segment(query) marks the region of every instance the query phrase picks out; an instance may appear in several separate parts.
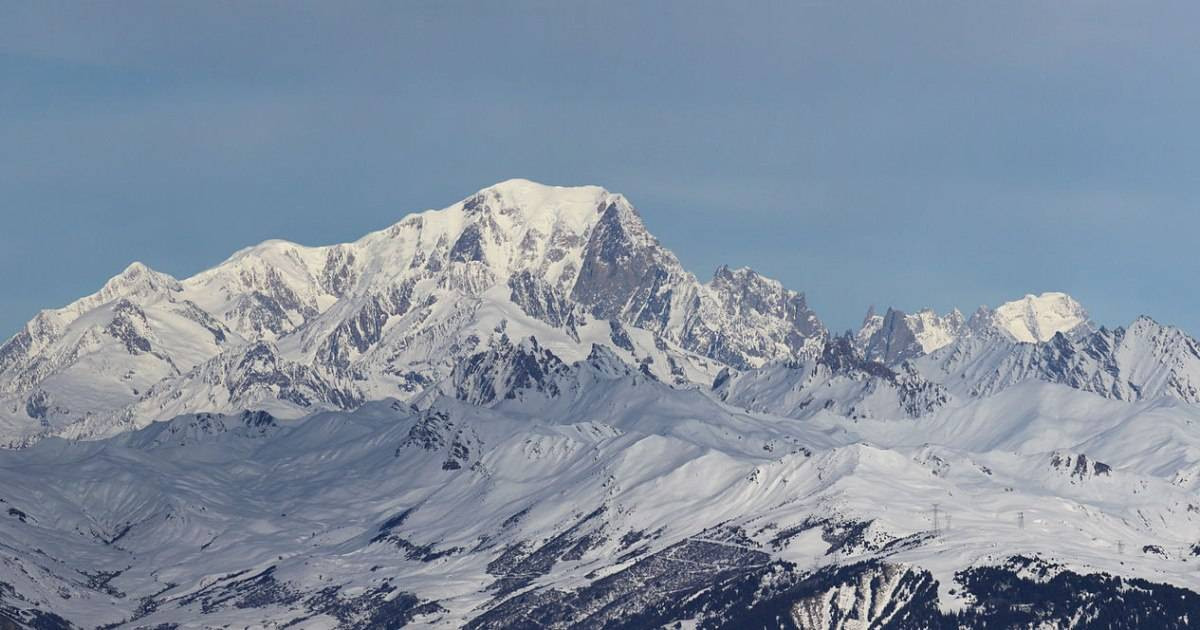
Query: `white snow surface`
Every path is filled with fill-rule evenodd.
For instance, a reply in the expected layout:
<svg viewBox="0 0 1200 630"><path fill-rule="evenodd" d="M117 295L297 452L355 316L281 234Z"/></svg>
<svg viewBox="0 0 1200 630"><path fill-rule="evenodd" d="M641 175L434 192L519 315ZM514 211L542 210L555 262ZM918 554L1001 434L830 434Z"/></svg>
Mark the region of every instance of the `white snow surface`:
<svg viewBox="0 0 1200 630"><path fill-rule="evenodd" d="M0 349L0 442L19 447L50 435L98 438L182 413L268 407L293 418L323 408L350 409L366 400L408 396L445 377L459 359L488 347L494 337L537 337L567 360L582 357L599 340L666 381L682 385L708 382L727 363L754 365L818 352L824 333L819 321L803 307L803 297L749 270L719 270L712 283L699 283L644 227L634 208L621 196L593 186L563 188L510 179L447 208L416 213L352 243L313 248L275 239L241 250L217 266L180 282L136 262L96 293L60 309L44 311ZM125 305L126 317L117 318L116 305Z"/></svg>
<svg viewBox="0 0 1200 630"><path fill-rule="evenodd" d="M504 580L525 579L514 593L583 588L685 542L751 551L813 569L882 559L867 617L901 596L907 571L929 571L944 610L969 605L952 591L958 571L1025 554L1080 573L1103 572L1200 590L1192 548L1200 538L1200 343L1178 329L1143 316L1125 328L1095 327L1077 301L1062 293L1033 294L964 319L959 311L869 314L857 335L831 336L797 293L748 269L721 268L703 284L648 232L626 198L596 187L560 188L511 179L442 210L425 210L351 243L317 248L273 240L240 251L210 270L180 281L135 263L95 293L60 309L43 311L0 348L0 441L16 448L0 451L0 608L51 611L81 625L213 627L353 627L370 624L362 600L407 595L432 604L413 613L414 625L458 628L505 601ZM864 594L844 587L793 613L796 623L829 624L835 608ZM829 530L861 528L861 537L833 545ZM504 563L530 557L516 576Z"/></svg>
<svg viewBox="0 0 1200 630"><path fill-rule="evenodd" d="M1008 302L997 307L991 312L991 324L1017 341L1026 343L1045 342L1051 339L1058 333L1067 333L1088 322L1088 315L1081 305L1067 294L1058 292L1047 292L1040 295L1026 295L1021 299Z"/></svg>
<svg viewBox="0 0 1200 630"><path fill-rule="evenodd" d="M848 419L823 412L803 421L735 410L697 391L676 390L640 374L589 370L576 393L542 405L513 400L489 407L435 397L420 412L399 401L370 402L354 412L323 412L303 420L258 426L237 416L187 416L93 443L47 439L28 449L0 453L1 498L25 517L0 519L6 553L0 573L32 606L93 624L209 626L220 623L257 626L336 624L297 606L251 607L222 603L213 586L270 569L273 578L307 594L332 586L343 601L385 584L441 606L418 620L423 626L458 627L495 604L493 562L515 543L537 546L583 523L600 534L578 558L558 559L532 584L575 589L622 568L623 537L653 531L635 557L644 557L685 540L709 540L715 528L735 526L748 535L750 547L809 568L884 558L890 565L928 570L942 583L943 606L960 606L948 592L957 570L996 563L1015 554L1035 555L1078 572L1102 571L1200 590L1200 580L1187 562L1200 520L1195 474L1200 448L1200 410L1183 403L1124 403L1054 384L1033 383L921 419ZM813 519L869 523L864 541L834 550L815 532L772 543L782 532ZM108 584L119 596L88 588L72 575L120 570ZM138 598L153 595L158 604L151 612L137 611ZM934 536L931 506L938 503L940 532ZM407 512L399 526L384 525ZM413 545L437 559L423 559Z"/></svg>

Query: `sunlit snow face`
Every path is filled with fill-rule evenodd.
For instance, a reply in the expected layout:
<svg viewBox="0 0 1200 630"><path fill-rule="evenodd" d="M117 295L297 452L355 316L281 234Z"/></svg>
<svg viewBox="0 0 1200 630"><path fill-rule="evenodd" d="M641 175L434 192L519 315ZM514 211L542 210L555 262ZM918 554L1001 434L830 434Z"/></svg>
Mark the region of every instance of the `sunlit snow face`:
<svg viewBox="0 0 1200 630"><path fill-rule="evenodd" d="M993 320L996 326L1010 335L1016 340L1029 343L1051 340L1058 332L1066 333L1087 322L1088 317L1082 306L1071 297L1063 293L1050 292L1038 296L1028 295L1022 299L1006 303L996 308L993 313Z"/></svg>

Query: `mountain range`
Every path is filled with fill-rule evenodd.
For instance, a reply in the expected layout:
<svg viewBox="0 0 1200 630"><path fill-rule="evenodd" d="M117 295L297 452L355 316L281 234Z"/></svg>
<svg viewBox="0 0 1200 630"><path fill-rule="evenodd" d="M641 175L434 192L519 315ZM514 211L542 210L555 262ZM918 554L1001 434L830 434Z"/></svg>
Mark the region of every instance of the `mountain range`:
<svg viewBox="0 0 1200 630"><path fill-rule="evenodd" d="M628 199L597 187L563 188L510 179L445 208L416 213L354 242L318 247L273 240L237 252L217 266L182 281L135 262L92 295L39 314L0 348L0 625L18 627L694 627L1120 627L1124 618L1152 627L1188 627L1200 608L1200 437L1200 341L1146 316L1118 329L1099 325L1066 293L1031 295L971 314L870 309L857 332L831 333L799 293L749 269L722 267L703 283L649 232Z"/></svg>

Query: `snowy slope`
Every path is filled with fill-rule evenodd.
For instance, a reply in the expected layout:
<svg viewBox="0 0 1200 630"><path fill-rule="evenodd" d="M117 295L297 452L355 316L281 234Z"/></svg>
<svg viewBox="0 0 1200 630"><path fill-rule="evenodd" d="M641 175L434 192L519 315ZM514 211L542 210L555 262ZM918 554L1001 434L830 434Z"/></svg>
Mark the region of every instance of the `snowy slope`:
<svg viewBox="0 0 1200 630"><path fill-rule="evenodd" d="M861 327L855 336L856 344L867 358L890 365L935 351L952 343L965 334L966 321L957 309L945 315L939 315L929 308L910 315L890 307L883 316L877 315L872 308L867 314Z"/></svg>
<svg viewBox="0 0 1200 630"><path fill-rule="evenodd" d="M957 308L942 316L931 309L923 309L912 315L890 307L883 316L876 314L872 306L855 336L855 343L867 358L890 365L932 353L969 336L993 337L998 336L1013 342L1028 343L1049 342L1058 332L1074 338L1092 332L1094 327L1083 307L1070 296L1063 293L1049 292L1039 296L1029 295L993 308L982 305L968 321Z"/></svg>
<svg viewBox="0 0 1200 630"><path fill-rule="evenodd" d="M621 196L596 187L561 188L510 179L447 208L419 213L352 243L317 248L272 240L238 252L216 267L180 282L136 264L100 291L65 308L43 313L0 349L0 438L18 446L52 434L92 438L187 412L227 411L266 406L293 418L320 408L352 408L365 400L411 396L445 377L461 358L484 349L498 336L533 337L571 359L581 358L600 342L664 380L683 387L709 382L724 365L748 367L820 353L826 331L801 296L749 270L720 268L709 283L700 283L645 228L635 209ZM275 356L255 379L275 385L247 389L237 365L254 364L265 353Z"/></svg>
<svg viewBox="0 0 1200 630"><path fill-rule="evenodd" d="M601 627L1124 627L1189 627L1200 606L1200 386L1200 341L1145 316L1122 328L1097 327L1069 295L1049 293L979 310L968 322L958 311L869 314L857 334L830 335L799 293L747 269L721 268L703 284L648 232L627 199L596 187L558 188L512 179L446 208L418 213L351 243L316 248L275 240L239 251L216 267L180 281L135 263L94 294L39 315L0 348L0 442L21 448L0 451L0 627Z"/></svg>
<svg viewBox="0 0 1200 630"><path fill-rule="evenodd" d="M981 308L973 317L971 325L975 327L988 326L1000 331L1013 340L1026 343L1045 342L1050 340L1058 333L1070 333L1080 327L1087 327L1089 323L1088 315L1081 305L1067 294L1056 292L1049 292L1039 295L1028 294L1021 299L1005 303L994 309Z"/></svg>
<svg viewBox="0 0 1200 630"><path fill-rule="evenodd" d="M0 348L0 441L40 430L55 430L80 419L105 416L135 401L159 381L180 374L223 349L243 342L237 334L192 302L177 281L136 262L97 292L61 309L43 311Z"/></svg>
<svg viewBox="0 0 1200 630"><path fill-rule="evenodd" d="M1070 337L1059 332L1049 342L1033 344L1010 341L1002 335L970 336L953 345L913 362L926 377L966 396L989 396L1031 379L1064 384L1108 398L1131 401L1169 397L1192 403L1200 403L1200 343L1177 328L1162 325L1147 317L1140 317L1127 328L1103 329Z"/></svg>
<svg viewBox="0 0 1200 630"><path fill-rule="evenodd" d="M1200 526L1195 487L1177 480L1197 459L1199 410L1130 405L1049 383L927 420L847 420L825 413L801 423L777 416L740 413L696 391L676 390L598 357L555 373L560 383L587 383L555 407L523 405L540 386L533 382L488 407L437 397L419 411L399 401L367 404L354 412L327 412L296 422L281 422L266 414L191 415L97 442L43 441L29 449L0 453L6 553L0 571L0 611L50 612L82 625L210 627L214 625L360 627L404 622L441 627L511 627L533 617L553 625L690 621L713 625L749 618L755 606L782 605L796 627L836 627L837 608L867 604L860 614L939 614L968 610L988 594L984 570L1015 580L1032 570L1062 574L1106 573L1142 580L1164 601L1200 587L1189 562ZM1122 429L1145 418L1146 426L1174 425L1131 443ZM1146 451L1178 453L1167 465ZM1067 432L1046 431L1067 421ZM746 584L731 592L718 585Z"/></svg>

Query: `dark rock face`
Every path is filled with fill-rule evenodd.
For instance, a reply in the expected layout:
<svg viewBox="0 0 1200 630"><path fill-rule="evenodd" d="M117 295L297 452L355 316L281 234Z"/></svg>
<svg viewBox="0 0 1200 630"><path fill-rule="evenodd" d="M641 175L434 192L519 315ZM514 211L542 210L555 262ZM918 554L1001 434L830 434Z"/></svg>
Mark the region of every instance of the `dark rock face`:
<svg viewBox="0 0 1200 630"><path fill-rule="evenodd" d="M826 366L834 373L846 375L859 374L891 381L895 379L896 373L885 365L877 361L869 360L862 356L854 346L852 339L847 334L833 338L825 345L819 360L819 364Z"/></svg>
<svg viewBox="0 0 1200 630"><path fill-rule="evenodd" d="M51 409L51 395L43 390L38 390L29 397L26 402L26 412L31 418L38 419L43 419Z"/></svg>
<svg viewBox="0 0 1200 630"><path fill-rule="evenodd" d="M478 224L472 223L465 228L456 240L449 253L449 262L486 262L484 256L481 229Z"/></svg>
<svg viewBox="0 0 1200 630"><path fill-rule="evenodd" d="M444 412L434 411L425 414L409 431L406 437L397 450L396 456L400 455L400 449L407 448L418 448L426 450L439 450L445 447L448 441L448 435L454 430L454 424Z"/></svg>
<svg viewBox="0 0 1200 630"><path fill-rule="evenodd" d="M610 339L614 346L625 350L629 352L634 352L634 347L632 341L629 337L624 327L621 323L615 320L610 320Z"/></svg>
<svg viewBox="0 0 1200 630"><path fill-rule="evenodd" d="M1109 476L1111 472L1111 466L1098 461L1090 460L1086 455L1081 453L1077 455L1056 452L1052 455L1050 463L1053 468L1066 474L1072 479L1074 483L1098 476Z"/></svg>
<svg viewBox="0 0 1200 630"><path fill-rule="evenodd" d="M911 364L903 363L896 370L896 377L889 382L896 390L900 407L909 417L918 418L926 415L946 405L950 399L950 395L942 385L928 380L921 376Z"/></svg>
<svg viewBox="0 0 1200 630"><path fill-rule="evenodd" d="M482 451L482 443L473 429L456 425L445 412L438 411L428 411L423 414L413 426L395 451L395 457L402 457L406 449L416 449L445 454L440 467L444 471L455 471L472 468ZM413 510L408 510L402 515L401 523Z"/></svg>
<svg viewBox="0 0 1200 630"><path fill-rule="evenodd" d="M509 298L527 314L553 326L567 331L574 339L578 340L577 325L577 318L574 305L556 290L529 271L523 271L510 278L508 285L511 291Z"/></svg>
<svg viewBox="0 0 1200 630"><path fill-rule="evenodd" d="M353 409L362 403L361 397L351 390L331 384L313 368L288 361L279 356L277 349L271 343L259 342L247 348L226 371L223 382L232 400L245 400L257 388L267 388L278 398L306 408L318 401L324 402L341 409Z"/></svg>
<svg viewBox="0 0 1200 630"><path fill-rule="evenodd" d="M792 349L800 349L809 338L825 336L826 331L814 312L808 308L804 294L787 290L781 285L764 277L751 269L730 270L726 265L716 271L711 284L721 297L721 302L731 308L730 315L737 318L749 313L779 319L788 324L788 334L783 341Z"/></svg>
<svg viewBox="0 0 1200 630"><path fill-rule="evenodd" d="M598 319L617 319L658 332L662 330L670 312L672 274L678 269L678 263L649 236L634 213L613 202L600 209L602 216L593 229L584 250L583 261L570 297Z"/></svg>
<svg viewBox="0 0 1200 630"><path fill-rule="evenodd" d="M550 397L557 396L560 392L556 378L568 374L569 366L547 349L543 348L532 337L519 344L514 345L503 339L488 350L469 356L456 365L451 374L455 397L471 404L486 405L502 400L516 399L524 392L540 392Z"/></svg>
<svg viewBox="0 0 1200 630"><path fill-rule="evenodd" d="M1115 331L1102 330L1084 338L1078 346L1065 335L1058 333L1048 342L1037 347L1037 351L1031 358L1030 364L1043 379L1118 399L1129 396L1120 388L1107 384L1120 376L1120 370L1113 353L1126 333L1122 328ZM1133 392L1139 390L1135 385ZM1105 375L1112 378L1104 379Z"/></svg>
<svg viewBox="0 0 1200 630"><path fill-rule="evenodd" d="M463 202L463 206L464 212L470 215L486 212L488 208L487 197L482 191L472 196Z"/></svg>
<svg viewBox="0 0 1200 630"><path fill-rule="evenodd" d="M872 379L870 387L877 387L881 383L895 388L901 407L910 417L921 417L945 405L949 400L949 394L941 385L924 379L912 366L906 363L894 370L879 362L865 358L855 349L852 338L847 334L831 339L825 348L819 362L830 367L834 373L860 378Z"/></svg>
<svg viewBox="0 0 1200 630"><path fill-rule="evenodd" d="M900 408L912 418L920 418L949 402L949 394L943 386L925 379L909 364L902 364L894 369L875 361L863 358L856 349L850 336L844 335L831 339L821 355L821 364L828 366L833 372L856 378L873 378L871 387L882 383L894 387L900 402Z"/></svg>
<svg viewBox="0 0 1200 630"><path fill-rule="evenodd" d="M709 286L715 294L714 303L705 305L698 295L693 299L679 341L684 348L742 370L752 369L752 359L771 360L799 358L819 349L828 333L813 311L808 308L803 294L791 291L749 269L731 270L727 267L720 267ZM789 351L781 354L780 346Z"/></svg>
<svg viewBox="0 0 1200 630"><path fill-rule="evenodd" d="M271 428L279 427L276 418L266 411L259 411L246 411L242 413L240 420L245 427L262 431Z"/></svg>
<svg viewBox="0 0 1200 630"><path fill-rule="evenodd" d="M232 315L246 324L250 330L257 334L269 332L279 337L292 330L293 326L284 307L274 298L259 291L253 291L240 299L232 311Z"/></svg>
<svg viewBox="0 0 1200 630"><path fill-rule="evenodd" d="M354 271L355 255L340 245L329 250L319 281L322 289L332 295L342 297L349 293L357 279Z"/></svg>
<svg viewBox="0 0 1200 630"><path fill-rule="evenodd" d="M9 368L23 359L29 352L32 342L32 337L27 328L21 331L4 343L0 348L0 373L5 372Z"/></svg>
<svg viewBox="0 0 1200 630"><path fill-rule="evenodd" d="M350 366L350 354L351 348L361 354L366 352L382 339L383 330L394 310L401 306L406 310L408 305L406 300L400 305L393 305L377 296L370 296L354 316L346 319L331 333L327 336L318 353L319 364L333 368L337 372L344 373Z"/></svg>
<svg viewBox="0 0 1200 630"><path fill-rule="evenodd" d="M131 302L125 299L120 299L115 305L113 318L105 329L106 333L121 342L129 353L133 355L151 352L151 341L144 336L144 331L149 331L149 324L143 311Z"/></svg>
<svg viewBox="0 0 1200 630"><path fill-rule="evenodd" d="M342 594L342 587L337 585L306 592L279 577L275 566L255 573L243 571L228 575L203 588L182 597L169 597L174 584L155 596L144 599L139 610L140 614L126 621L135 622L142 617L169 607L176 607L195 612L199 618L231 609L283 608L300 614L288 626L303 627L307 621L319 616L330 616L337 620L339 628L403 628L418 616L442 613L446 610L435 602L423 600L411 593L399 591L389 580L356 596ZM36 628L73 628L73 626L32 625ZM0 619L4 619L3 599L0 597Z"/></svg>
<svg viewBox="0 0 1200 630"><path fill-rule="evenodd" d="M299 325L318 315L315 304L306 303L290 288L276 269L268 267L263 278L243 273L242 281L248 286L261 287L244 295L235 303L229 314L235 320L241 322L243 328L247 329L258 337L267 333L279 337L293 330Z"/></svg>
<svg viewBox="0 0 1200 630"><path fill-rule="evenodd" d="M16 591L12 585L0 580L0 630L75 630L77 627L66 619L52 612L40 609L32 602Z"/></svg>
<svg viewBox="0 0 1200 630"><path fill-rule="evenodd" d="M467 628L503 628L530 622L550 627L558 626L635 628L661 627L677 620L688 619L689 602L695 602L695 610L721 606L716 602L723 597L719 592L724 585L762 575L771 563L768 555L713 533L711 537L689 539L643 558L630 567L571 592L549 589L527 591L505 600L470 622ZM711 589L714 595L697 602L697 596Z"/></svg>
<svg viewBox="0 0 1200 630"><path fill-rule="evenodd" d="M1044 569L1042 579L1022 577L1021 570L1038 572L1037 560L1018 557L999 567L974 568L956 574L956 581L970 604L960 612L944 613L938 608L937 581L926 571L871 561L807 571L789 562L774 561L760 551L695 537L645 557L628 568L572 591L543 588L524 592L504 600L471 621L467 628L550 627L642 628L667 627L689 619L702 628L840 628L847 620L863 620L865 627L905 630L984 628L1080 627L1085 628L1188 628L1200 602L1200 595L1171 586L1099 574L1082 575L1065 570L1054 575Z"/></svg>
<svg viewBox="0 0 1200 630"><path fill-rule="evenodd" d="M602 516L607 510L601 506L580 519L565 530L539 545L531 549L531 545L521 543L509 546L495 559L488 564L488 572L498 578L489 588L497 593L499 597L525 587L538 577L549 573L556 563L562 560L579 560L587 551L600 545L606 540Z"/></svg>
<svg viewBox="0 0 1200 630"><path fill-rule="evenodd" d="M266 411L245 411L233 416L203 412L188 416L181 416L169 421L153 424L143 429L126 434L126 445L147 449L163 446L183 446L204 441L213 437L231 433L242 437L254 439L267 437L280 428L277 419Z"/></svg>
<svg viewBox="0 0 1200 630"><path fill-rule="evenodd" d="M880 329L869 338L864 349L866 358L890 365L922 355L923 350L914 333L909 326L904 312L889 308L883 318Z"/></svg>

